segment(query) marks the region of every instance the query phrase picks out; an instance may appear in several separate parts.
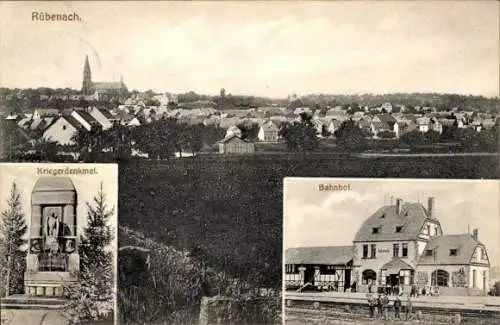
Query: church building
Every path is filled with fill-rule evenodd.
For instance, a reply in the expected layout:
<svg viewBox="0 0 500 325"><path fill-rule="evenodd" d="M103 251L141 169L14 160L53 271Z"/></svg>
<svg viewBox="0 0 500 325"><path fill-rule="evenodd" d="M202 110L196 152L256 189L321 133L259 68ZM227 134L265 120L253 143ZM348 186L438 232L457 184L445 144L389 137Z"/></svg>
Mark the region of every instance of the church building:
<svg viewBox="0 0 500 325"><path fill-rule="evenodd" d="M92 81L90 65L88 59L88 55L86 55L84 66L83 76L83 80L81 92L84 95L93 96L95 100L100 101L108 101L114 99L119 100L123 100L126 96L128 91L126 86L123 81L123 76L119 82L94 82Z"/></svg>

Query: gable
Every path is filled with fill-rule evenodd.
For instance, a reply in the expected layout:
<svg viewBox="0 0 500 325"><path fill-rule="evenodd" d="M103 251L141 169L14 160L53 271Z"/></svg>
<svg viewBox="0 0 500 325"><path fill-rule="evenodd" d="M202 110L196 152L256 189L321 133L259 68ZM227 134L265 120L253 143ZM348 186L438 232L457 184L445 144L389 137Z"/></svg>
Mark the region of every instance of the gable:
<svg viewBox="0 0 500 325"><path fill-rule="evenodd" d="M56 136L64 134L73 134L73 133L78 131L78 128L76 127L69 121L64 117L60 117L60 118L56 120L53 124L46 128L44 132L43 131L43 136L46 137L49 135L54 136Z"/></svg>
<svg viewBox="0 0 500 325"><path fill-rule="evenodd" d="M402 203L399 214L395 205L382 207L364 221L354 238L354 242L379 241L408 240L413 240L417 239L420 232L425 221L429 219L424 207L419 203ZM400 231L396 231L396 227L401 227ZM374 228L378 229L375 233Z"/></svg>
<svg viewBox="0 0 500 325"><path fill-rule="evenodd" d="M467 265L475 263L489 264L488 260L483 262L474 259L475 253L478 247L482 247L486 253L484 246L473 238L470 234L460 234L458 235L447 235L435 237L431 237L424 250L424 252L420 259L418 264L425 265L435 265L439 264L458 265Z"/></svg>

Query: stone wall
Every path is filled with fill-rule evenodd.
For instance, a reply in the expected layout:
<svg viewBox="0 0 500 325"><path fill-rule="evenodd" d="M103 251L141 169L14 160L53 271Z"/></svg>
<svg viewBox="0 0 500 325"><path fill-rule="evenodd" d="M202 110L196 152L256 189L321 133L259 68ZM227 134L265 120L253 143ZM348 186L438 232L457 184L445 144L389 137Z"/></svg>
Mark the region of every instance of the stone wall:
<svg viewBox="0 0 500 325"><path fill-rule="evenodd" d="M231 324L248 325L274 325L281 324L280 312L273 307L277 307L281 310L281 300L274 297L265 297L245 299L246 298L231 298L219 296L213 297L203 297L201 303L199 321L199 325L227 325Z"/></svg>

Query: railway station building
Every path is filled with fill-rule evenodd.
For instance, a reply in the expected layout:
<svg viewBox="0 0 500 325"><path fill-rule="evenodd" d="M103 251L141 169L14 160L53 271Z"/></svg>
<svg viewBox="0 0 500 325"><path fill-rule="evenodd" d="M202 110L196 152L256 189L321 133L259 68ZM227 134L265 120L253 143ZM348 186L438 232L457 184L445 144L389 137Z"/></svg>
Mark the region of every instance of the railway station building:
<svg viewBox="0 0 500 325"><path fill-rule="evenodd" d="M306 247L287 249L285 253L285 268L284 273L285 287L291 289L309 284L320 290L344 291L354 287L360 292L376 292L381 288L397 289L409 293L412 287L420 291L433 292L439 291L440 295L483 295L489 291L489 271L490 265L485 245L479 241L479 229L474 229L472 234L444 235L438 218L435 214L435 199L430 197L425 207L423 203L409 203L397 198L391 205L383 206L366 218L355 235L352 246Z"/></svg>

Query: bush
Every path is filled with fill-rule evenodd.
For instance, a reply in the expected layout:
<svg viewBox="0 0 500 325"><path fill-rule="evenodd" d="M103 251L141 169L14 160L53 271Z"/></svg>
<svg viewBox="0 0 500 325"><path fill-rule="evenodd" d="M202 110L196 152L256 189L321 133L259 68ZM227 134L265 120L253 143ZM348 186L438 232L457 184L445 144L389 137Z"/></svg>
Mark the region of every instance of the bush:
<svg viewBox="0 0 500 325"><path fill-rule="evenodd" d="M382 131L377 134L377 135L379 138L386 139L391 139L396 137L395 132L387 131Z"/></svg>
<svg viewBox="0 0 500 325"><path fill-rule="evenodd" d="M491 288L489 292L489 295L492 296L500 296L500 281L498 281L494 283L494 284Z"/></svg>

